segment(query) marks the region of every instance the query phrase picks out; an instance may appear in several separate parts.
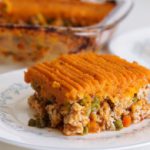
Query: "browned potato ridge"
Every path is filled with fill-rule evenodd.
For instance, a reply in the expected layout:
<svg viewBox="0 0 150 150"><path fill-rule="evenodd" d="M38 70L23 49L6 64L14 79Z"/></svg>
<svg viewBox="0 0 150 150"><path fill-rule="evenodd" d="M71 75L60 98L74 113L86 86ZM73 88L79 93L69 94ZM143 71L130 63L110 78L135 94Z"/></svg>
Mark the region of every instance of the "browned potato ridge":
<svg viewBox="0 0 150 150"><path fill-rule="evenodd" d="M4 23L8 21L9 23L12 22L18 22L19 20L23 20L23 21L27 20L31 17L36 16L41 13L44 17L51 18L64 19L68 19L75 23L83 25L90 25L94 23L96 23L100 21L106 16L110 13L111 10L115 7L115 3L106 3L98 4L96 3L82 2L78 0L51 0L21 0L21 3L20 0L4 0L1 5L2 8L0 12L3 11L4 16L5 20L1 17L2 21L0 19L0 22Z"/></svg>
<svg viewBox="0 0 150 150"><path fill-rule="evenodd" d="M69 101L76 101L82 98L87 95L97 95L104 98L108 97L112 99L117 98L117 99L125 97L133 97L135 93L137 93L139 89L146 85L150 83L150 71L147 69L141 66L136 63L130 63L116 56L110 55L100 55L92 53L83 53L79 54L64 55L55 60L51 62L46 62L39 64L33 66L29 68L25 74L25 81L28 83L35 84L39 87L38 92L43 98L48 99L53 96L55 97L58 103L63 103Z"/></svg>

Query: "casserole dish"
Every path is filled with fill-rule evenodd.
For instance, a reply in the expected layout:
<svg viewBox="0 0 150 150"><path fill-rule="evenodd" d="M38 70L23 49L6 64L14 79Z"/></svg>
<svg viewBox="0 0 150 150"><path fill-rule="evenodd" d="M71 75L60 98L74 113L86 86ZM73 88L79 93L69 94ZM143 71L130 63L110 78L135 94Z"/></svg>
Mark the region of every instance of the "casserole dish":
<svg viewBox="0 0 150 150"><path fill-rule="evenodd" d="M96 51L103 47L105 43L109 40L115 28L118 24L130 11L132 7L132 1L120 0L106 1L102 2L92 1L86 1L74 0L70 2L69 0L43 0L45 1L37 0L29 0L31 1L23 0L20 4L18 0L3 0L0 5L1 9L0 14L0 61L8 61L13 60L13 61L22 63L29 64L49 59L52 59L62 54L67 53L76 53L82 51ZM48 16L51 18L46 18Z"/></svg>

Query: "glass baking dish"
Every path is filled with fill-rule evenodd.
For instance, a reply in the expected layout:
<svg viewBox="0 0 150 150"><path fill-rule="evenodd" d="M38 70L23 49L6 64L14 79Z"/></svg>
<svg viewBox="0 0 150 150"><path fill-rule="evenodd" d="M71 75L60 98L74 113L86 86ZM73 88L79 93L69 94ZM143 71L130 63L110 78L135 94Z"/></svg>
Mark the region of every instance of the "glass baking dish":
<svg viewBox="0 0 150 150"><path fill-rule="evenodd" d="M71 53L75 53L83 51L96 51L100 50L104 46L106 42L108 42L116 28L119 22L121 22L128 14L132 8L133 4L131 0L111 0L111 2L115 3L115 7L113 9L103 20L96 24L88 26L79 27L49 26L46 27L41 25L29 25L5 24L1 23L0 26L0 62L11 61L19 63L30 64L41 61L48 60L52 59L62 54ZM91 0L97 3L102 1Z"/></svg>

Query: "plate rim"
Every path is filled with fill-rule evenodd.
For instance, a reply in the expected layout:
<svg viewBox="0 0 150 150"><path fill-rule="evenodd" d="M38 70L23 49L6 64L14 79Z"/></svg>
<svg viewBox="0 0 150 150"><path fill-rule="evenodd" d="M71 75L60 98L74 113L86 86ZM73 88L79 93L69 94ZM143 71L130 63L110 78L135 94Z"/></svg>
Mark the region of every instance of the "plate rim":
<svg viewBox="0 0 150 150"><path fill-rule="evenodd" d="M89 148L63 148L51 147L41 146L37 146L32 144L22 143L24 142L19 142L12 140L9 139L9 140L5 138L0 137L0 141L4 143L8 144L22 148L34 149L39 150L85 150L83 149L91 150L97 150L100 148L91 148L93 149ZM120 147L118 146L110 148L103 148L103 150L123 150L135 148L140 148L146 146L150 146L150 142L144 142L142 143L134 144L127 146Z"/></svg>

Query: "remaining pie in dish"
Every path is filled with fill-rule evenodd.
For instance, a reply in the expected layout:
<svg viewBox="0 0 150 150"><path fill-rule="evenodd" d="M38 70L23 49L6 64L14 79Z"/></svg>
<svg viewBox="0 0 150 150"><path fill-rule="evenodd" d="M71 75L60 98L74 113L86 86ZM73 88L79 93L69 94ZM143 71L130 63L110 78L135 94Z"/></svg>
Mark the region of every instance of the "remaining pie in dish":
<svg viewBox="0 0 150 150"><path fill-rule="evenodd" d="M12 24L29 25L39 25L46 26L50 25L55 26L73 26L75 27L88 26L96 24L100 22L116 7L117 3L117 2L113 1L95 2L86 1L78 0L29 0L21 0L21 4L19 0L2 0L4 1L0 1L0 24L9 24L14 23Z"/></svg>
<svg viewBox="0 0 150 150"><path fill-rule="evenodd" d="M119 8L120 8L120 4L114 1L95 2L75 0L20 0L0 0L0 61L9 63L13 61L13 62L22 63L26 65L30 65L36 62L41 62L45 60L49 60L57 57L63 54L71 53L75 53L83 51L94 51L98 50L102 45L101 34L100 24L112 13Z"/></svg>
<svg viewBox="0 0 150 150"><path fill-rule="evenodd" d="M87 133L93 133L108 130L118 130L129 126L133 123L137 123L147 118L150 118L150 105L148 102L148 93L150 90L150 71L142 66L138 65L136 62L130 63L116 56L110 55L100 55L92 53L82 53L78 54L64 55L51 62L46 62L30 67L25 73L25 81L31 84L35 92L28 100L29 105L35 113L35 118L28 121L30 126L43 127L50 127L59 129L66 135L81 135Z"/></svg>

